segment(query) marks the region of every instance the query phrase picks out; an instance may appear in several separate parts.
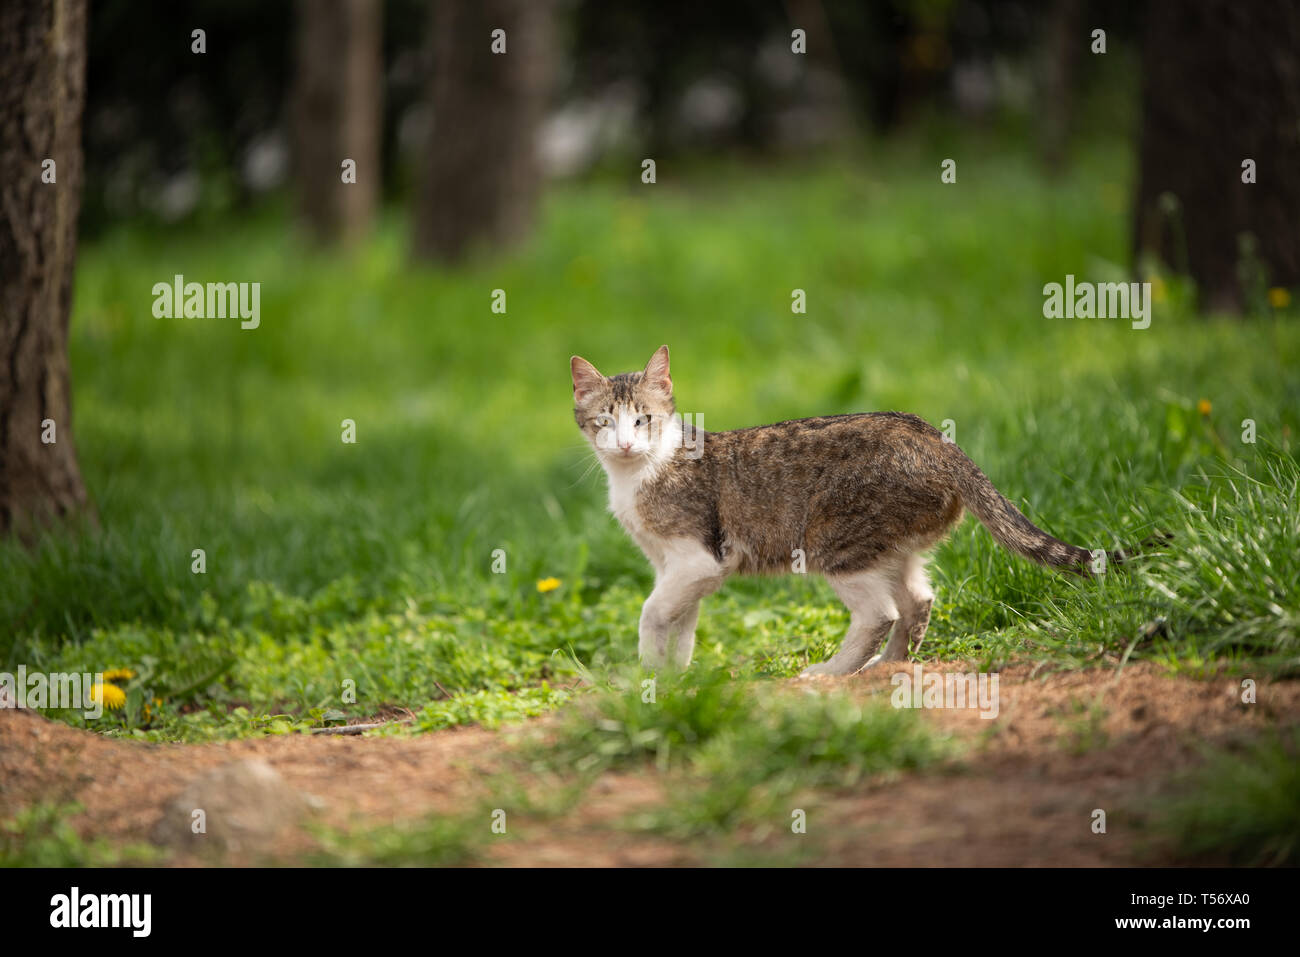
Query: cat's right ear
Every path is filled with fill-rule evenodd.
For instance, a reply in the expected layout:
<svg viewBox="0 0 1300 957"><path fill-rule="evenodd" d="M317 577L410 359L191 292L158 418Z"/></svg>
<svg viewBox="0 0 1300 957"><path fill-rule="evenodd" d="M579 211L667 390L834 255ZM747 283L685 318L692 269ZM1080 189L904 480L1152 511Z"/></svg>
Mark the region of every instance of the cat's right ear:
<svg viewBox="0 0 1300 957"><path fill-rule="evenodd" d="M571 357L571 371L575 401L580 402L604 382L604 377L591 363L579 356L575 355Z"/></svg>

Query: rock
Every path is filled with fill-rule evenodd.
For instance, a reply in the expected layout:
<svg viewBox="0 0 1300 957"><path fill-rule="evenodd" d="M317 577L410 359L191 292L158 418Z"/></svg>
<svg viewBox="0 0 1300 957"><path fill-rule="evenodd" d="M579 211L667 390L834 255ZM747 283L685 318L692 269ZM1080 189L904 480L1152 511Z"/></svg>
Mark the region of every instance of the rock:
<svg viewBox="0 0 1300 957"><path fill-rule="evenodd" d="M194 778L177 797L168 803L153 833L153 842L176 851L213 855L269 851L272 843L279 834L299 821L313 805L313 800L290 787L264 760L243 759L230 762Z"/></svg>

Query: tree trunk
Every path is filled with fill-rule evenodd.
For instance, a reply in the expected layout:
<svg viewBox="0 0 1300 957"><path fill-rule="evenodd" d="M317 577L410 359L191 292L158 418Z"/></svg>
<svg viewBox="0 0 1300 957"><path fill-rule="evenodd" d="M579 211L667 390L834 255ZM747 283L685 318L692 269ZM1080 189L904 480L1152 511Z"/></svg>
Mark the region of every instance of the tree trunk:
<svg viewBox="0 0 1300 957"><path fill-rule="evenodd" d="M536 135L546 106L553 66L551 0L440 0L434 10L431 29L433 126L426 168L416 210L414 249L419 258L452 262L460 260L477 245L504 246L523 238L532 226L540 185ZM505 30L506 53L492 53L493 30Z"/></svg>
<svg viewBox="0 0 1300 957"><path fill-rule="evenodd" d="M80 123L85 98L86 0L5 0L0 6L0 532L31 537L42 524L85 507L87 500L73 441L67 346L82 174Z"/></svg>
<svg viewBox="0 0 1300 957"><path fill-rule="evenodd" d="M1042 89L1040 143L1043 161L1050 174L1057 175L1064 171L1068 160L1068 145L1074 113L1074 104L1081 52L1087 52L1091 30L1082 29L1081 0L1054 0L1048 12L1045 27L1046 60L1042 65Z"/></svg>
<svg viewBox="0 0 1300 957"><path fill-rule="evenodd" d="M371 227L379 199L382 120L382 3L378 0L298 0L296 11L296 77L292 105L292 146L300 216L317 242L350 245L362 238ZM355 163L355 182L345 182L343 164L350 159Z"/></svg>
<svg viewBox="0 0 1300 957"><path fill-rule="evenodd" d="M1259 305L1267 286L1293 286L1300 282L1300 21L1300 7L1292 3L1241 4L1232 0L1205 0L1192 4L1166 0L1151 0L1143 52L1143 117L1134 226L1134 255L1152 252L1196 281L1202 310L1238 312ZM1242 182L1244 160L1255 160L1257 182Z"/></svg>

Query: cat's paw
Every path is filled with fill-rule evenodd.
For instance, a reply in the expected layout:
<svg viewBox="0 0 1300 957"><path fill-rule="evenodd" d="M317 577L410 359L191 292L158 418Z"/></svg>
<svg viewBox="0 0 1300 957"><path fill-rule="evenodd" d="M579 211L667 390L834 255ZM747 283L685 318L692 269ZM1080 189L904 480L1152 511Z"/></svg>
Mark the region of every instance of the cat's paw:
<svg viewBox="0 0 1300 957"><path fill-rule="evenodd" d="M865 672L886 660L883 654L878 653L869 659L854 672L854 674L861 674Z"/></svg>
<svg viewBox="0 0 1300 957"><path fill-rule="evenodd" d="M805 679L823 676L835 676L843 674L828 662L821 663L812 665L802 671L798 676L799 679Z"/></svg>

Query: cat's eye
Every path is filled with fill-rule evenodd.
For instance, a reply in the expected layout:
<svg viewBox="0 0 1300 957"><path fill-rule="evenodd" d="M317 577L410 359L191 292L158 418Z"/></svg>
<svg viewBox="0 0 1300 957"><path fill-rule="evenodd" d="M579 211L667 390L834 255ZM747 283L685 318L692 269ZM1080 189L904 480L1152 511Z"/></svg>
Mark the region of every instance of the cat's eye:
<svg viewBox="0 0 1300 957"><path fill-rule="evenodd" d="M612 427L615 423L613 416L606 414L600 414L595 417L593 421L597 428L602 429Z"/></svg>
<svg viewBox="0 0 1300 957"><path fill-rule="evenodd" d="M635 427L640 428L648 425L650 421L650 415L639 415L635 421Z"/></svg>

